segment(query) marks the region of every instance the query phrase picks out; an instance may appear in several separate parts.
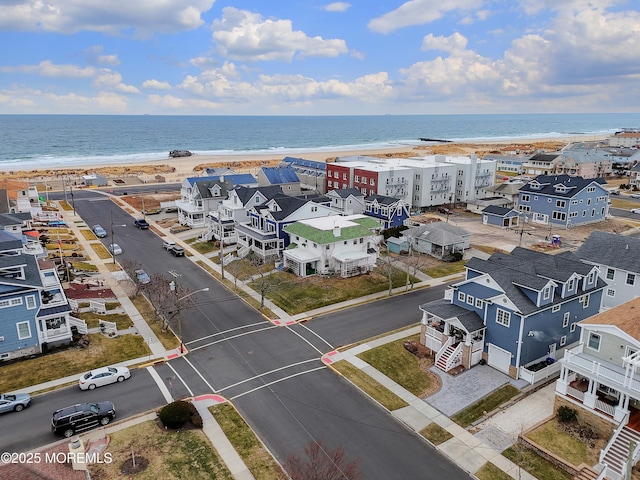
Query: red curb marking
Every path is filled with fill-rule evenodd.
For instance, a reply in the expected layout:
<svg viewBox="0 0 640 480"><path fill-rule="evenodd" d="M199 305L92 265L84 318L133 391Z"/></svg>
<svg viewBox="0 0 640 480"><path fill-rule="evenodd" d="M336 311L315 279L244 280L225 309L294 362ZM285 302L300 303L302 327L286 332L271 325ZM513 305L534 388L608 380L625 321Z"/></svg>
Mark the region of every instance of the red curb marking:
<svg viewBox="0 0 640 480"><path fill-rule="evenodd" d="M204 394L206 395L201 395L194 398L195 401L212 400L216 401L218 403L222 403L227 402L225 398L219 395L213 394Z"/></svg>
<svg viewBox="0 0 640 480"><path fill-rule="evenodd" d="M333 363L333 360L331 358L325 357L324 356L323 361L324 363L329 364Z"/></svg>
<svg viewBox="0 0 640 480"><path fill-rule="evenodd" d="M175 353L173 354L171 354L167 356L167 359L171 360L172 359L179 357L179 354Z"/></svg>

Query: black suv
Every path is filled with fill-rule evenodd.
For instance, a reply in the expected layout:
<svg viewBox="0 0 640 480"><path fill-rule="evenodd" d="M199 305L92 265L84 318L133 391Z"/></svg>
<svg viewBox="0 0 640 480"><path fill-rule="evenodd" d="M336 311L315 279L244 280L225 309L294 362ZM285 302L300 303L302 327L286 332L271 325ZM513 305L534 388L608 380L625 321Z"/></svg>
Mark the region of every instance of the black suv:
<svg viewBox="0 0 640 480"><path fill-rule="evenodd" d="M142 229L149 229L149 223L144 219L136 219L134 222L134 224L137 228Z"/></svg>
<svg viewBox="0 0 640 480"><path fill-rule="evenodd" d="M63 408L56 411L52 414L51 426L53 433L68 438L76 433L91 429L100 425L104 426L108 424L114 419L116 414L114 405L111 402L106 401L97 403L86 403L78 404Z"/></svg>

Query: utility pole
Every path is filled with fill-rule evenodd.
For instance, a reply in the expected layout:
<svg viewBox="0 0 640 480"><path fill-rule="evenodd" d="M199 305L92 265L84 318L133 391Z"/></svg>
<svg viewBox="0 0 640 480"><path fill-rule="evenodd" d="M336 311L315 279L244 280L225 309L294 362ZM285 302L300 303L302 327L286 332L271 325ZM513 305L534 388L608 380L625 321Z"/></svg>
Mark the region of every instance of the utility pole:
<svg viewBox="0 0 640 480"><path fill-rule="evenodd" d="M73 212L74 217L76 214L74 200L73 190L72 186L72 182L70 180L69 184L70 188L70 193Z"/></svg>
<svg viewBox="0 0 640 480"><path fill-rule="evenodd" d="M220 240L220 244L219 257L221 269L221 277L224 281L225 278L224 265L224 255L223 251L224 243L224 235L221 217L222 213L219 207L218 212L218 220Z"/></svg>
<svg viewBox="0 0 640 480"><path fill-rule="evenodd" d="M170 289L174 294L175 300L175 304L178 326L178 337L180 344L180 354L184 354L184 344L182 338L182 327L180 306L179 301L178 295L177 276L176 280L172 280L169 284Z"/></svg>

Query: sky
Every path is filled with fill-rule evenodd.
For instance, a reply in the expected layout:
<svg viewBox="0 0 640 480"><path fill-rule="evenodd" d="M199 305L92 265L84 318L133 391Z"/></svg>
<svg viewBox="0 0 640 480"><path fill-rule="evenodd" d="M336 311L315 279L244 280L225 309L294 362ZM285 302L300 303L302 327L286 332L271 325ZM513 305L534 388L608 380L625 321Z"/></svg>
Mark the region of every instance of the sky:
<svg viewBox="0 0 640 480"><path fill-rule="evenodd" d="M640 111L640 0L358 0L334 2L303 0L0 0L0 113L15 114L300 115L458 114L463 113L596 113Z"/></svg>

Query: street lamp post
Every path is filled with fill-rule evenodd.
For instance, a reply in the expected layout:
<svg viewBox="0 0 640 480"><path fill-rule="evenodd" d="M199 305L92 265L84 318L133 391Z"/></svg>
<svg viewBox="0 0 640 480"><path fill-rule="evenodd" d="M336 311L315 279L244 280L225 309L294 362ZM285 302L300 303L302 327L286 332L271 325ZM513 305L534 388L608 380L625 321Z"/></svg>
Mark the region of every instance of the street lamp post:
<svg viewBox="0 0 640 480"><path fill-rule="evenodd" d="M119 225L114 225L113 222L113 214L111 209L110 216L110 225L111 247L112 251L111 251L113 259L113 263L115 266L116 262L116 257L114 245L115 245L114 240L114 226L121 227L126 227L126 225L125 224Z"/></svg>
<svg viewBox="0 0 640 480"><path fill-rule="evenodd" d="M188 294L178 298L178 291L177 284L175 280L174 280L169 283L170 291L174 292L175 298L175 303L176 311L178 322L178 337L180 344L180 353L183 354L184 352L184 346L182 334L181 309L179 302L197 293L209 291L209 286L192 292Z"/></svg>

